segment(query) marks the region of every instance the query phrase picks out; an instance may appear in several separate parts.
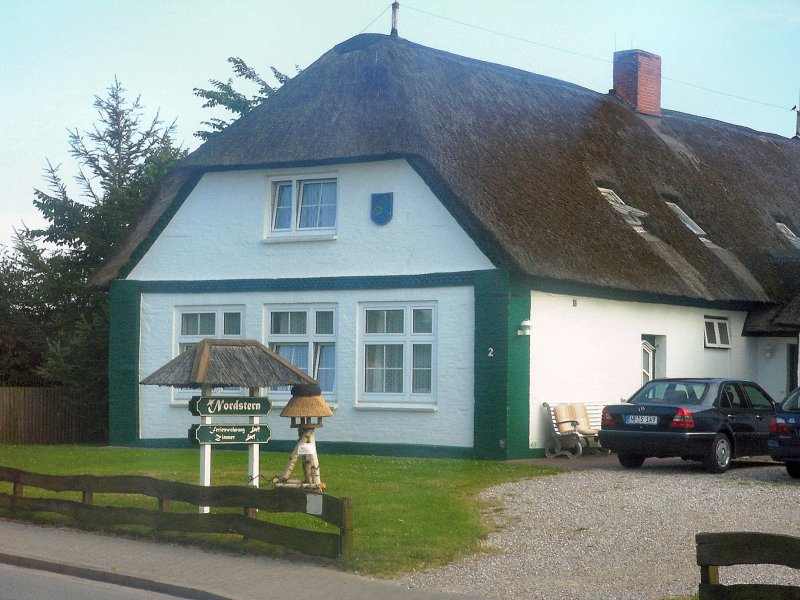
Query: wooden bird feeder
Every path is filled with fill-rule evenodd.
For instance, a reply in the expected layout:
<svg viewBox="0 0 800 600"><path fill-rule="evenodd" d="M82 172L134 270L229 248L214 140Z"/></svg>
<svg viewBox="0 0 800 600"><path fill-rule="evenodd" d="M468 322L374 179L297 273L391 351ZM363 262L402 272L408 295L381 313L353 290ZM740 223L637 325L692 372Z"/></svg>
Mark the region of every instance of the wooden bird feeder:
<svg viewBox="0 0 800 600"><path fill-rule="evenodd" d="M333 412L322 397L319 386L311 384L293 385L291 399L280 413L281 417L291 417L291 427L298 429L299 440L282 475L274 478L273 482L276 487L290 487L323 491L327 485L321 482L319 464L316 448L314 429L323 426L322 418L333 416ZM304 477L302 481L289 479L300 455L302 458Z"/></svg>

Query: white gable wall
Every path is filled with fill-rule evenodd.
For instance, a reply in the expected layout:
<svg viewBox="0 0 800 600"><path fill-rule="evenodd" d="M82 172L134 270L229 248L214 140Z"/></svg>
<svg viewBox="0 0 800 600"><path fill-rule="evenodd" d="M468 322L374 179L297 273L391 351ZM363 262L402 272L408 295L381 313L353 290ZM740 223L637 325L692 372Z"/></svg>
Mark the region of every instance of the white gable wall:
<svg viewBox="0 0 800 600"><path fill-rule="evenodd" d="M741 336L746 312L620 301L534 292L531 298L531 334L530 441L532 447L544 448L547 428L541 403L583 402L588 406L594 426L598 426L601 406L614 403L633 394L642 384L641 335L661 336L658 351L663 362L660 377L737 377L756 381L778 400L786 393L786 345L794 340L779 338L760 339ZM704 315L727 317L731 338L731 349L704 348ZM768 359L764 350L769 343L775 350Z"/></svg>
<svg viewBox="0 0 800 600"><path fill-rule="evenodd" d="M405 160L388 161L299 169L230 171L205 174L150 249L126 278L135 280L206 280L414 274L490 269L495 268ZM336 176L338 188L337 240L266 243L264 233L269 221L269 177L283 177L297 174ZM393 218L384 226L377 225L370 219L371 193L394 192Z"/></svg>
<svg viewBox="0 0 800 600"><path fill-rule="evenodd" d="M232 171L205 174L128 278L141 281L265 280L450 273L495 268L405 160L388 161L301 169ZM474 292L472 286L402 289L374 289L366 278L363 290L231 292L223 284L215 284L213 293L143 293L140 311L140 380L178 354L179 309L243 309L242 336L270 344L266 310L280 306L280 310L322 304L336 307L336 394L324 394L336 411L318 436L321 441L369 442L472 447L473 439ZM383 405L361 402L360 387L363 382L363 342L359 340L359 315L366 303L405 303L435 303L434 400L415 407L407 400ZM306 241L277 241L264 235L269 225L270 177L300 176L337 178L337 239ZM187 394L152 386L139 386L140 437L144 439L185 438L189 425L198 421L187 411ZM393 219L381 227L370 220L371 193L394 193ZM294 439L296 434L278 414L287 393L269 393L277 407L267 420L275 439Z"/></svg>

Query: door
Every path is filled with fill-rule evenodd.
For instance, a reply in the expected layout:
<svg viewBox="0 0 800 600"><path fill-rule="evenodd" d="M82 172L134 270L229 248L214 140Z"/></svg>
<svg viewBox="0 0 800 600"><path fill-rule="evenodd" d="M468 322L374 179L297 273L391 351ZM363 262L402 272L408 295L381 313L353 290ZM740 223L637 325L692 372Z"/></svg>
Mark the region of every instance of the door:
<svg viewBox="0 0 800 600"><path fill-rule="evenodd" d="M774 414L774 404L771 399L761 388L754 384L744 383L742 385L750 405L750 409L754 417L754 429L749 454L754 455L762 455L768 453L767 442L769 438L769 426L771 418Z"/></svg>
<svg viewBox="0 0 800 600"><path fill-rule="evenodd" d="M736 383L725 383L721 389L719 402L720 410L727 419L734 435L734 445L733 454L737 456L749 455L754 444L753 439L756 430L755 417L750 409L744 392Z"/></svg>
<svg viewBox="0 0 800 600"><path fill-rule="evenodd" d="M798 387L798 344L788 344L787 353L787 393Z"/></svg>
<svg viewBox="0 0 800 600"><path fill-rule="evenodd" d="M655 346L646 340L642 340L641 350L642 354L642 386L655 378L655 356L656 350Z"/></svg>

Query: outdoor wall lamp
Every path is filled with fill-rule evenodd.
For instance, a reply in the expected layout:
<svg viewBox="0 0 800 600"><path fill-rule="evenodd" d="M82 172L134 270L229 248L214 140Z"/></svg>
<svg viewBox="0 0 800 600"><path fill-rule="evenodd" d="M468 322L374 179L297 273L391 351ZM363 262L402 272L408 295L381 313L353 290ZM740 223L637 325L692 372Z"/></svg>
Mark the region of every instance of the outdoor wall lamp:
<svg viewBox="0 0 800 600"><path fill-rule="evenodd" d="M765 347L764 352L766 358L769 359L774 355L775 349L773 345L768 343Z"/></svg>
<svg viewBox="0 0 800 600"><path fill-rule="evenodd" d="M524 319L520 324L516 332L518 336L530 336L532 333L532 323L529 319Z"/></svg>

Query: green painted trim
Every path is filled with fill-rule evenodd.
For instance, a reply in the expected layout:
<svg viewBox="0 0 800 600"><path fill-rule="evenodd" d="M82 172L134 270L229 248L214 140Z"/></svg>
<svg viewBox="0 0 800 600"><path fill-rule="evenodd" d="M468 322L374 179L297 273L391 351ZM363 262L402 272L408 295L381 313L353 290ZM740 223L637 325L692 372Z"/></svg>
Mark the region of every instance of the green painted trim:
<svg viewBox="0 0 800 600"><path fill-rule="evenodd" d="M475 289L474 422L474 446L477 457L503 460L531 457L529 427L530 419L530 337L516 335L519 324L531 315L531 291L524 280L514 278L506 272L498 270L475 275Z"/></svg>
<svg viewBox="0 0 800 600"><path fill-rule="evenodd" d="M191 174L185 183L181 187L175 197L171 200L169 205L148 232L146 237L137 245L130 257L126 265L121 268L117 276L119 278L126 278L149 250L202 178L204 173L200 171Z"/></svg>
<svg viewBox="0 0 800 600"><path fill-rule="evenodd" d="M508 368L508 393L507 397L508 411L507 457L512 459L528 456L530 449L530 385L532 376L531 369L531 336L521 336L516 334L521 322L531 317L531 288L523 282L512 278L509 287L507 321L507 334L509 339Z"/></svg>
<svg viewBox="0 0 800 600"><path fill-rule="evenodd" d="M477 457L503 460L508 457L508 369L509 337L507 333L509 289L509 277L507 272L501 270L476 274L474 290L475 301L474 404L474 449Z"/></svg>
<svg viewBox="0 0 800 600"><path fill-rule="evenodd" d="M472 459L476 457L473 448L446 446L435 446L404 444L379 444L348 442L335 442L317 441L316 445L320 454L411 457L432 458L449 458ZM151 448L198 448L198 444L193 444L186 439L176 438L152 438L137 440L133 446ZM261 444L261 452L278 453L291 453L296 443L292 440L273 440L266 444ZM229 445L217 447L213 451L246 451L246 445Z"/></svg>
<svg viewBox="0 0 800 600"><path fill-rule="evenodd" d="M434 273L411 275L369 276L326 277L306 278L256 279L207 280L203 281L140 281L140 288L143 293L211 293L236 292L346 290L418 288L440 287L473 286L476 274L483 271L463 271L465 272Z"/></svg>
<svg viewBox="0 0 800 600"><path fill-rule="evenodd" d="M140 303L141 295L138 282L132 281L116 280L111 282L109 308L110 313L109 336L109 445L123 445L135 443L139 436L139 379L138 375L139 364Z"/></svg>

